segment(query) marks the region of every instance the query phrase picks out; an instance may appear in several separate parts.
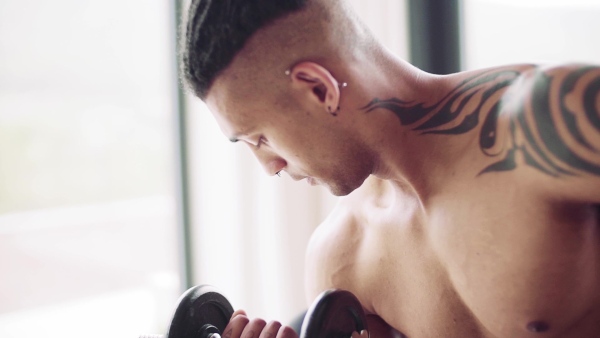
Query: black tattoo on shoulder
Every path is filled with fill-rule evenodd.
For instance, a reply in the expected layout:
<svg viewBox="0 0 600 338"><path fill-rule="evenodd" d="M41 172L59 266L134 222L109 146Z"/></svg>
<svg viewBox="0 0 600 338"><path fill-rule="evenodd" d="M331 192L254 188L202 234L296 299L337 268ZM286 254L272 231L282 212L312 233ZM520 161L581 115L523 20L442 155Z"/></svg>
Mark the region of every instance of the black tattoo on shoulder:
<svg viewBox="0 0 600 338"><path fill-rule="evenodd" d="M479 129L479 146L484 155L497 160L481 170L480 174L516 170L518 153L526 165L552 176L574 175L584 172L600 176L600 122L600 68L581 66L558 75L538 69L527 71L531 79L523 79L525 71L512 69L485 71L464 80L439 101L429 105L423 102L406 101L396 98L383 100L376 98L363 108L367 113L381 108L395 114L401 125L409 126L423 135L432 134L459 135ZM499 144L499 120L501 116L507 117L509 128L506 139ZM597 133L594 143L588 138L590 131ZM597 156L584 156L585 151ZM582 130L583 125L587 126L587 133ZM578 107L576 113L572 107Z"/></svg>

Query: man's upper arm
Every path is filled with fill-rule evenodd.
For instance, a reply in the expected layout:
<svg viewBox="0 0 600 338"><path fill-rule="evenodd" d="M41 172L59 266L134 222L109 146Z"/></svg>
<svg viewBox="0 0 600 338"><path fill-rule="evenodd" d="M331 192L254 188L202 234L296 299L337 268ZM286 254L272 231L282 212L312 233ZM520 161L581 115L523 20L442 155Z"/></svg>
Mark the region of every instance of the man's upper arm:
<svg viewBox="0 0 600 338"><path fill-rule="evenodd" d="M307 300L309 305L321 292L332 288L349 289L348 283L356 253L350 239L355 230L355 223L351 215L347 212L347 208L342 202L338 202L338 204L324 222L318 226L313 234L307 248L306 255L305 279Z"/></svg>

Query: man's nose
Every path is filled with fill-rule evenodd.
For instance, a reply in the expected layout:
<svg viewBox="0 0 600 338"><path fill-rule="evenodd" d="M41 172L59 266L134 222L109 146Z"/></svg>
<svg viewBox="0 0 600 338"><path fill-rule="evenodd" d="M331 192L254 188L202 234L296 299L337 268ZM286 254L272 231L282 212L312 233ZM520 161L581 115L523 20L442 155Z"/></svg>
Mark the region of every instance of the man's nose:
<svg viewBox="0 0 600 338"><path fill-rule="evenodd" d="M253 153L261 164L268 175L272 176L283 170L287 166L287 162L283 159L272 152L266 150L262 149L253 149Z"/></svg>

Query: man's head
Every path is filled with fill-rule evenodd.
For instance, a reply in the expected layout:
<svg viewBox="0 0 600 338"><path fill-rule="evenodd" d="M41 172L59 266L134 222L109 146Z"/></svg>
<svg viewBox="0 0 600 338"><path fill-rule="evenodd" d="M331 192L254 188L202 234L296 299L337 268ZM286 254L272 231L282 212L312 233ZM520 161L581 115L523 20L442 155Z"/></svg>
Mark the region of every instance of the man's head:
<svg viewBox="0 0 600 338"><path fill-rule="evenodd" d="M358 119L351 118L352 113L369 98L360 96L359 88L365 85L357 66L376 56L378 50L370 34L354 16L345 3L339 0L198 0L191 3L182 55L183 71L187 83L194 93L206 102L226 136L233 141L242 141L248 144L270 175L284 170L294 178L327 185L334 194L343 195L355 189L372 173L375 157L357 130ZM349 82L349 88L343 88L343 82Z"/></svg>
<svg viewBox="0 0 600 338"><path fill-rule="evenodd" d="M279 1L259 0L244 0L240 1L220 0L193 0L189 10L182 57L183 73L187 82L198 97L204 98L217 75L228 66L247 41L255 32L278 18L299 10L305 7L307 0L283 0Z"/></svg>

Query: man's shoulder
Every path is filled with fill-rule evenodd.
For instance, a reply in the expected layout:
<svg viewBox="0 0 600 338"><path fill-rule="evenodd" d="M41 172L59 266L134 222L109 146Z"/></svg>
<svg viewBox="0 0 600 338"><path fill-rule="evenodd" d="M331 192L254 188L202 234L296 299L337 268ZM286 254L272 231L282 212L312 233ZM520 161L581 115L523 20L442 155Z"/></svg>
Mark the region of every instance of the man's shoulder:
<svg viewBox="0 0 600 338"><path fill-rule="evenodd" d="M578 63L559 64L539 65L523 73L510 89L505 97L507 118L511 122L509 154L520 154L524 159L523 163L516 162L516 166L527 167L529 171L524 171L527 181L536 182L540 192L549 197L556 199L595 203L600 202L598 191L600 184L600 109L600 66Z"/></svg>
<svg viewBox="0 0 600 338"><path fill-rule="evenodd" d="M339 206L349 208L356 211L357 207L366 208L374 206L379 206L386 203L390 196L391 188L392 187L390 181L378 178L370 175L360 187L347 196L340 199Z"/></svg>
<svg viewBox="0 0 600 338"><path fill-rule="evenodd" d="M305 265L307 295L310 301L324 290L335 288L350 290L352 286L352 270L357 260L357 253L356 248L361 244L361 228L355 215L342 203L338 203L332 213L314 231L307 247Z"/></svg>
<svg viewBox="0 0 600 338"><path fill-rule="evenodd" d="M365 209L376 200L382 182L373 178L368 178L363 185L347 196L339 198L336 205L326 218L316 229L311 238L309 247L309 251L318 251L321 255L326 248L335 247L337 250L348 242L355 242L357 238L363 230L364 222L360 222L365 216Z"/></svg>
<svg viewBox="0 0 600 338"><path fill-rule="evenodd" d="M323 290L330 288L352 289L355 273L354 269L359 269L357 263L361 260L362 254L359 249L363 243L368 228L366 218L370 208L381 202L382 194L385 190L388 183L370 176L362 186L347 196L340 198L337 204L329 215L317 228L313 234L307 248L306 261L307 286L309 295L315 296Z"/></svg>

